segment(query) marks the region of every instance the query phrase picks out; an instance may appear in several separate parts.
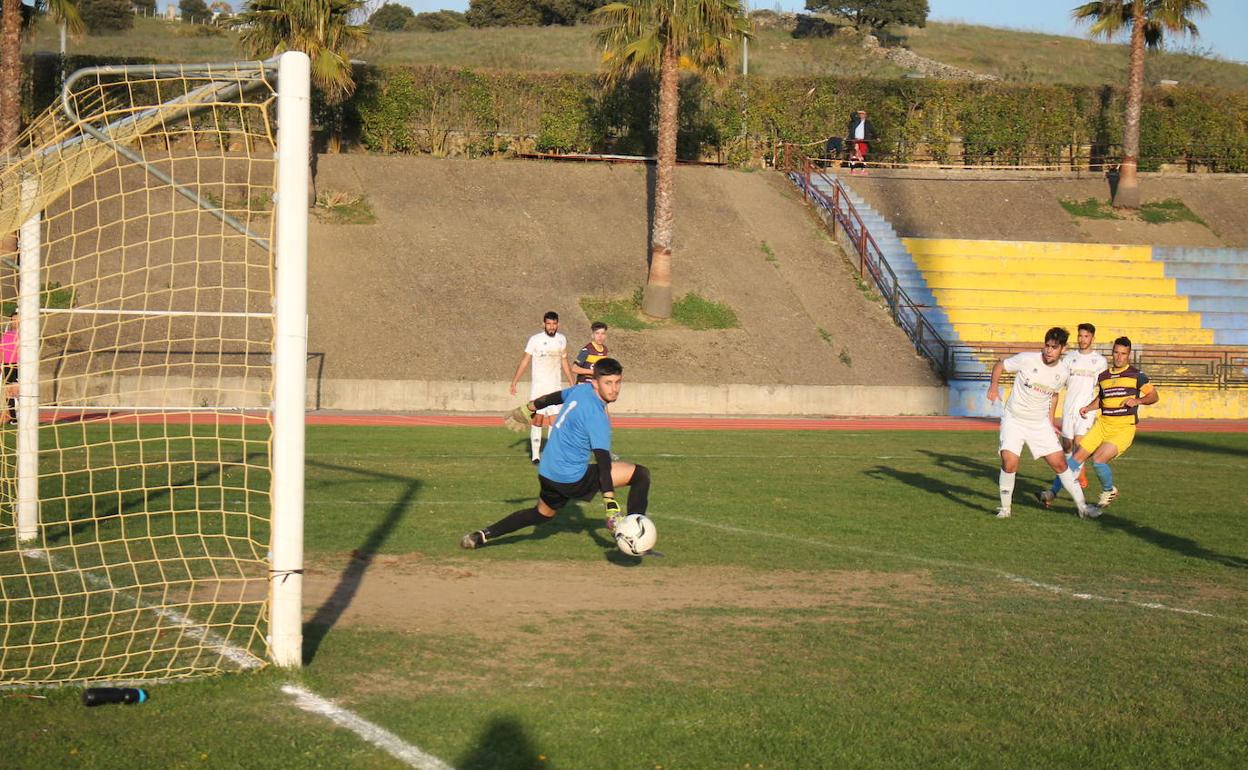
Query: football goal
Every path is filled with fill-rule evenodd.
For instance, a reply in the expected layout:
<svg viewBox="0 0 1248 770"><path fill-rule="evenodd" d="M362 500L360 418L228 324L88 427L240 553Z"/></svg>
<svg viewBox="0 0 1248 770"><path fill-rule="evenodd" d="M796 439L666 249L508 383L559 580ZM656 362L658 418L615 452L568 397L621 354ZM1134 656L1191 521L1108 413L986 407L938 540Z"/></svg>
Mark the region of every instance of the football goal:
<svg viewBox="0 0 1248 770"><path fill-rule="evenodd" d="M306 318L307 193L309 180L309 62L300 52L265 62L101 67L80 70L66 79L60 99L0 155L0 243L18 245L0 249L4 413L0 437L0 686L107 680L180 678L301 662L301 617Z"/></svg>

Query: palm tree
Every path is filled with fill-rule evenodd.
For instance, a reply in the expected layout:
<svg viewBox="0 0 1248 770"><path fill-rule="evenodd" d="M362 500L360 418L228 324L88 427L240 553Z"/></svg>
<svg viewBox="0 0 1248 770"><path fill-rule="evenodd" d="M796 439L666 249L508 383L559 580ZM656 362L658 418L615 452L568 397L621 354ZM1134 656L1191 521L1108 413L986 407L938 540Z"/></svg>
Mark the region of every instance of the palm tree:
<svg viewBox="0 0 1248 770"><path fill-rule="evenodd" d="M16 141L20 128L21 65L20 60L21 33L23 17L23 5L20 0L2 0L2 20L0 24L0 155Z"/></svg>
<svg viewBox="0 0 1248 770"><path fill-rule="evenodd" d="M604 27L596 36L604 48L603 60L610 83L644 72L659 73L657 171L649 269L641 310L650 317L670 318L672 306L673 187L678 125L679 68L711 74L722 73L735 42L749 36L749 24L739 0L622 0L605 5L593 12L593 18Z"/></svg>
<svg viewBox="0 0 1248 770"><path fill-rule="evenodd" d="M1115 207L1138 208L1140 203L1137 171L1144 71L1144 47L1159 48L1162 44L1165 32L1188 33L1197 37L1198 29L1189 17L1205 13L1208 9L1204 0L1094 0L1074 8L1071 15L1077 21L1090 23L1090 32L1095 36L1112 38L1124 29L1130 29L1130 52L1123 157L1113 201Z"/></svg>
<svg viewBox="0 0 1248 770"><path fill-rule="evenodd" d="M339 103L354 92L355 85L351 68L350 55L361 48L367 40L367 27L350 23L350 17L365 6L364 0L249 0L245 11L229 20L230 25L240 30L240 41L250 54L263 58L277 55L288 50L302 51L310 57L312 80L331 103Z"/></svg>
<svg viewBox="0 0 1248 770"><path fill-rule="evenodd" d="M59 34L60 54L63 59L67 52L67 34L79 35L85 31L86 26L77 8L77 0L40 0L40 5L45 5L49 16L59 25Z"/></svg>

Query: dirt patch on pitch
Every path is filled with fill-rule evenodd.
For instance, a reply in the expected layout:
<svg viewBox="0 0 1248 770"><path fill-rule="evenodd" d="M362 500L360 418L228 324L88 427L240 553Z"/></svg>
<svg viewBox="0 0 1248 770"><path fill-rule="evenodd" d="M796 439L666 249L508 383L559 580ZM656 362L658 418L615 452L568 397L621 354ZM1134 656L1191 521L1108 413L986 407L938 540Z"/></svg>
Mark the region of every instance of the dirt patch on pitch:
<svg viewBox="0 0 1248 770"><path fill-rule="evenodd" d="M723 567L682 567L678 570L646 565L632 568L610 563L502 562L479 559L433 564L418 555L373 557L361 571L361 559L328 561L310 566L305 579L305 616L339 624L435 634L470 633L486 638L504 637L524 626L582 614L628 608L630 612L667 612L711 609L759 611L800 610L818 614L854 607L880 607L935 599L936 589L927 573L893 573L857 571L757 571ZM772 620L747 614L740 619L748 625L767 624Z"/></svg>

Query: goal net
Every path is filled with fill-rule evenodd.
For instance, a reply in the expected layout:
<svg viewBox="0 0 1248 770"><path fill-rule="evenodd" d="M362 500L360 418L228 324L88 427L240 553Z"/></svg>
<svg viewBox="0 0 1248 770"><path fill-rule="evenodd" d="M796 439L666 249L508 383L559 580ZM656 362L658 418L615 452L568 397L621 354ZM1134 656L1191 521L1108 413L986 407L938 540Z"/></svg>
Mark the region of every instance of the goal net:
<svg viewBox="0 0 1248 770"><path fill-rule="evenodd" d="M0 238L18 233L17 248L0 252L4 421L0 435L0 685L186 677L261 667L267 660L298 666L302 538L302 427L306 346L306 198L308 163L308 67L303 54L285 54L280 61L188 66L102 67L79 71L67 79L62 98L0 156Z"/></svg>

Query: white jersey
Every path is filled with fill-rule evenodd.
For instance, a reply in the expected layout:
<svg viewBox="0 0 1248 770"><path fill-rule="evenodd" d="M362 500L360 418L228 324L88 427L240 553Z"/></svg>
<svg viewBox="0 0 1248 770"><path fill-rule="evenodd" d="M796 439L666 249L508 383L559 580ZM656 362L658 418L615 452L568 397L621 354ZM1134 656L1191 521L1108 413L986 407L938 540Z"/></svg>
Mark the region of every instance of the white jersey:
<svg viewBox="0 0 1248 770"><path fill-rule="evenodd" d="M526 344L525 353L531 356L531 397L536 397L560 390L563 385L562 370L562 361L566 360L567 341L565 336L558 332L551 336L543 331L533 335Z"/></svg>
<svg viewBox="0 0 1248 770"><path fill-rule="evenodd" d="M1052 366L1045 365L1041 352L1023 352L1004 360L1004 371L1015 373L1014 384L1004 409L1017 419L1034 422L1051 420L1053 397L1066 386L1071 374L1069 363L1063 358Z"/></svg>
<svg viewBox="0 0 1248 770"><path fill-rule="evenodd" d="M1067 386L1063 410L1064 414L1076 413L1079 409L1088 404L1096 393L1098 376L1109 367L1104 355L1095 351L1085 353L1075 350L1067 352L1064 358L1068 363L1071 373Z"/></svg>

